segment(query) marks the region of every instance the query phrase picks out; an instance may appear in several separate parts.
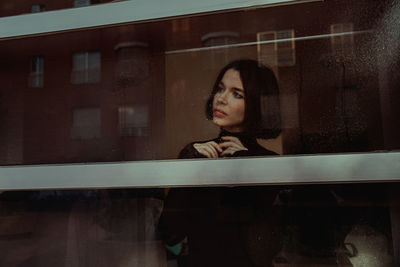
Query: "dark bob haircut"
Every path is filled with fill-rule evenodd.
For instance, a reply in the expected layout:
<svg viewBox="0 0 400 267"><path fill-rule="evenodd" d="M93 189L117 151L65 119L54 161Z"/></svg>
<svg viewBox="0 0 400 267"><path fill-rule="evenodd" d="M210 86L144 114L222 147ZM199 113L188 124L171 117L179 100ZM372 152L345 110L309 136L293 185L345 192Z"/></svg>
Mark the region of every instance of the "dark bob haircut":
<svg viewBox="0 0 400 267"><path fill-rule="evenodd" d="M245 90L245 108L244 129L244 133L259 138L264 138L268 139L277 137L281 131L281 127L280 108L278 83L272 70L254 60L238 60L230 63L223 68L218 75L211 93L206 105L206 112L207 118L211 120L213 117L213 100L215 95L218 91L219 84L227 70L232 69L238 71Z"/></svg>

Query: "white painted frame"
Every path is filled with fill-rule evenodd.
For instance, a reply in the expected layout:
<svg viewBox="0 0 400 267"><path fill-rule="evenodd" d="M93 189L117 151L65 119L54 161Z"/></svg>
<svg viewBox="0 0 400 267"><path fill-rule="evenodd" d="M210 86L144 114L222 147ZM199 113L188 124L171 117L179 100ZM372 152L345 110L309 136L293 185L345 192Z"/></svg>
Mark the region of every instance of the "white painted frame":
<svg viewBox="0 0 400 267"><path fill-rule="evenodd" d="M248 158L176 160L144 161L117 163L73 164L0 167L0 190L53 189L81 189L104 188L124 188L196 186L268 185L275 184L322 183L371 182L381 182L400 181L400 152L390 152L386 153L368 153L346 154L314 155L283 156Z"/></svg>
<svg viewBox="0 0 400 267"><path fill-rule="evenodd" d="M164 19L179 16L186 16L214 12L230 11L238 9L250 9L264 6L289 4L318 1L322 0L200 0L129 0L126 1L103 4L85 7L35 13L0 18L0 39L14 38L32 35L44 34L98 27L145 21Z"/></svg>

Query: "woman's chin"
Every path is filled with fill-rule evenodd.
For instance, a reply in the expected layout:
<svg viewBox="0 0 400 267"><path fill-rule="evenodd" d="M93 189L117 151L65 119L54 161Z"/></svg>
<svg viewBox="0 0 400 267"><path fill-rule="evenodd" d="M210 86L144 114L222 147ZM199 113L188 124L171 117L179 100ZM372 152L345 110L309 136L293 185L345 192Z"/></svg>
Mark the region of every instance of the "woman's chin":
<svg viewBox="0 0 400 267"><path fill-rule="evenodd" d="M222 119L218 118L213 117L215 118L213 118L213 123L217 126L222 128L226 126L227 126Z"/></svg>

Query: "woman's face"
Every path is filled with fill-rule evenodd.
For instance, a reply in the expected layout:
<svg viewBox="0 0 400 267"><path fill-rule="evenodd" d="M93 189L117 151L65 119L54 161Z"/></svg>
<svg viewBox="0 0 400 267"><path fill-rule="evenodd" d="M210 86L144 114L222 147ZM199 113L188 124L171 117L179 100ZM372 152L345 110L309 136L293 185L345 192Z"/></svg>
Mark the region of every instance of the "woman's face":
<svg viewBox="0 0 400 267"><path fill-rule="evenodd" d="M234 69L230 69L225 72L223 77L218 86L219 89L215 95L213 101L213 122L217 125L228 131L233 132L238 132L243 131L243 125L245 113L245 93L243 85L240 77L240 73Z"/></svg>

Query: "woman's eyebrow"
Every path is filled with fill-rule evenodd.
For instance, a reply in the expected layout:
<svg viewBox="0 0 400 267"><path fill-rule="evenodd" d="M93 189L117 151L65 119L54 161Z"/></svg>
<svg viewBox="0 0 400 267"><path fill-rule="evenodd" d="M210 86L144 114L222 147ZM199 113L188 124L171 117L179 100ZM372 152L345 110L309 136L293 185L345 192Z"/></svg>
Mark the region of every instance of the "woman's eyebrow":
<svg viewBox="0 0 400 267"><path fill-rule="evenodd" d="M244 89L242 88L233 87L232 89L238 91L244 92Z"/></svg>

